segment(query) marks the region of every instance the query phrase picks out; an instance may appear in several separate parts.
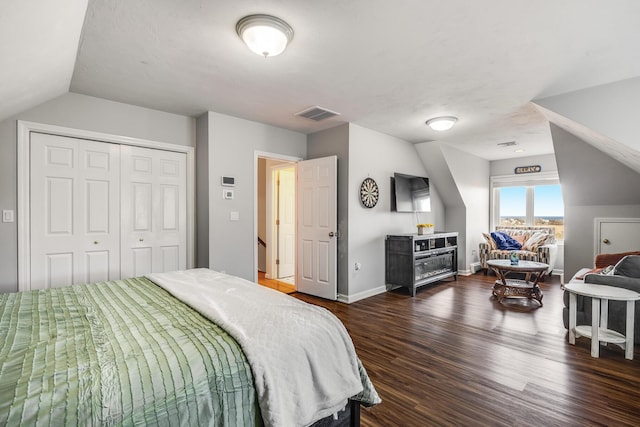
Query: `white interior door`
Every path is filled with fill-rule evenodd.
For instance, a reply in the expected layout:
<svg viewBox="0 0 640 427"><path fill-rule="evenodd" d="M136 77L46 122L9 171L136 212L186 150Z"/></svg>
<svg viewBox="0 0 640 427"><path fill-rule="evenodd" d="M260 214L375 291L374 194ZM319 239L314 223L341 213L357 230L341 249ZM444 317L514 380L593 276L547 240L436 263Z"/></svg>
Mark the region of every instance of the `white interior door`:
<svg viewBox="0 0 640 427"><path fill-rule="evenodd" d="M337 283L336 279L337 265L337 156L302 161L297 163L297 203L298 211L297 234L297 262L296 283L297 291L333 300L337 299Z"/></svg>
<svg viewBox="0 0 640 427"><path fill-rule="evenodd" d="M122 277L137 277L145 274L177 270L186 268L186 235L186 154L129 146L122 146L122 202L121 230L122 234Z"/></svg>
<svg viewBox="0 0 640 427"><path fill-rule="evenodd" d="M120 278L119 175L119 145L48 134L31 133L30 148L30 247L30 289L41 289L83 283L89 283Z"/></svg>
<svg viewBox="0 0 640 427"><path fill-rule="evenodd" d="M638 250L640 239L640 218L596 218L596 245L595 243L596 254L601 253L618 253Z"/></svg>
<svg viewBox="0 0 640 427"><path fill-rule="evenodd" d="M278 278L285 278L294 276L295 272L295 235L296 221L295 188L296 183L295 174L295 169L292 165L279 170L278 201L278 239L277 243L278 251Z"/></svg>

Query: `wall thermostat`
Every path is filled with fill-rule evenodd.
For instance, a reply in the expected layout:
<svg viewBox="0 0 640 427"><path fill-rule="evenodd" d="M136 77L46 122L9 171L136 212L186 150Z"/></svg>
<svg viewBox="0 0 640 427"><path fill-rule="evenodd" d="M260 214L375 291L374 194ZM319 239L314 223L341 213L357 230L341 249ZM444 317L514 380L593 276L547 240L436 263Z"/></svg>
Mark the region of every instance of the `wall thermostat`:
<svg viewBox="0 0 640 427"><path fill-rule="evenodd" d="M227 199L229 200L234 198L234 192L233 190L223 189L223 199Z"/></svg>
<svg viewBox="0 0 640 427"><path fill-rule="evenodd" d="M221 185L224 186L235 186L235 177L227 176L222 176L221 179Z"/></svg>

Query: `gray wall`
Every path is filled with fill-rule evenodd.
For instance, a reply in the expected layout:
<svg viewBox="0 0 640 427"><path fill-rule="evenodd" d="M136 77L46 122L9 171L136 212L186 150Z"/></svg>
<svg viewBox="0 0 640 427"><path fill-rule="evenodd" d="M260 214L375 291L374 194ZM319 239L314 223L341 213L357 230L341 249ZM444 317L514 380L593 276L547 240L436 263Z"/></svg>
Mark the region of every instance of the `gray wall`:
<svg viewBox="0 0 640 427"><path fill-rule="evenodd" d="M196 165L196 237L197 253L196 266L200 268L209 268L209 199L208 195L210 186L208 162L209 154L209 114L205 113L196 120L196 147L197 153L195 161Z"/></svg>
<svg viewBox="0 0 640 427"><path fill-rule="evenodd" d="M209 111L208 167L210 188L208 193L209 213L209 267L253 281L256 273L254 255L256 247L255 232L257 211L256 206L257 192L255 188L257 168L255 157L256 151L265 152L301 158L306 158L306 135L296 132ZM236 177L235 195L233 200L223 200L220 179L224 174ZM240 221L230 221L230 212L238 212Z"/></svg>
<svg viewBox="0 0 640 427"><path fill-rule="evenodd" d="M458 267L461 273L471 273L471 264L480 260L473 251L477 251L483 232L487 232L489 225L489 200L488 195L490 166L488 161L453 148L447 144L435 141L417 144L416 148L432 179L440 193L446 209L446 226L448 231L455 231L459 232Z"/></svg>
<svg viewBox="0 0 640 427"><path fill-rule="evenodd" d="M490 175L493 176L514 175L514 169L519 166L541 165L542 169L542 172L556 172L557 168L556 159L554 154L549 154L547 155L543 155L523 157L514 159L507 159L491 161L490 164Z"/></svg>
<svg viewBox="0 0 640 427"><path fill-rule="evenodd" d="M552 124L551 130L565 206L564 276L566 281L580 268L592 266L594 254L594 221L595 217L628 218L640 217L640 175L577 137Z"/></svg>
<svg viewBox="0 0 640 427"><path fill-rule="evenodd" d="M431 212L418 214L418 218L414 213L400 213L391 211L391 196L390 179L395 172L421 176L428 176L425 166L420 160L414 145L403 140L356 125L349 124L349 174L347 187L349 210L349 254L348 267L349 283L348 288L350 300L365 297L384 288L385 283L384 248L384 241L387 234L417 233L416 223L434 223L438 231L447 227L444 205L435 186L431 189ZM360 201L359 191L362 181L368 177L373 178L379 186L380 196L378 204L372 209L363 207ZM354 268L356 261L363 267L357 272Z"/></svg>
<svg viewBox="0 0 640 427"><path fill-rule="evenodd" d="M465 210L465 226L461 233L459 241L459 264L466 274L471 272L471 264L480 261L477 252L480 242L484 240L482 233L488 231L489 215L489 176L490 166L489 161L451 147L445 144L442 148L446 162L456 183L457 189L464 202Z"/></svg>
<svg viewBox="0 0 640 427"><path fill-rule="evenodd" d="M340 233L338 244L338 293L341 300L351 302L385 290L384 240L387 234L416 233L416 222L434 222L438 229L446 228L444 206L435 185L431 187L432 212L421 213L417 219L414 213L399 213L391 211L391 196L390 179L395 172L424 176L428 175L413 145L405 141L352 124L345 124L334 128L308 135L308 158L314 158L337 155L338 159L338 226ZM380 196L377 206L370 209L362 206L359 196L359 189L362 182L367 177L373 178L379 186ZM355 262L361 263L361 270L355 270Z"/></svg>
<svg viewBox="0 0 640 427"><path fill-rule="evenodd" d="M339 236L337 246L338 257L337 264L337 280L338 294L348 295L349 271L349 251L348 247L349 235L349 190L349 124L344 124L333 128L308 135L307 140L307 159L312 159L336 155L338 170L338 192L337 196L338 226Z"/></svg>
<svg viewBox="0 0 640 427"><path fill-rule="evenodd" d="M17 120L23 120L111 134L195 147L196 126L193 118L153 110L72 93L68 93L34 108L16 115L0 123L0 209L11 209L15 211L17 207L17 188L16 127ZM17 222L12 223L0 223L0 272L0 292L10 292L17 291Z"/></svg>

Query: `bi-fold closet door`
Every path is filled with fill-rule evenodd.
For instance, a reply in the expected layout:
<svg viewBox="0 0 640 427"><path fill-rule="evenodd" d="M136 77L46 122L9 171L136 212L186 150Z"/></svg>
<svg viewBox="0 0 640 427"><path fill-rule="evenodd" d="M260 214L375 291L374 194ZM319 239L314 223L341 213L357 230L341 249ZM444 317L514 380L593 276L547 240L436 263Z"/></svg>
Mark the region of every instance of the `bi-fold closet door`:
<svg viewBox="0 0 640 427"><path fill-rule="evenodd" d="M187 205L186 192L186 154L128 146L121 146L121 212L121 263L122 277L136 277L152 272L164 272L186 268L187 233L186 228Z"/></svg>
<svg viewBox="0 0 640 427"><path fill-rule="evenodd" d="M41 289L72 284L96 282L186 268L186 154L160 150L93 141L56 135L32 132L30 142L30 275L31 289Z"/></svg>

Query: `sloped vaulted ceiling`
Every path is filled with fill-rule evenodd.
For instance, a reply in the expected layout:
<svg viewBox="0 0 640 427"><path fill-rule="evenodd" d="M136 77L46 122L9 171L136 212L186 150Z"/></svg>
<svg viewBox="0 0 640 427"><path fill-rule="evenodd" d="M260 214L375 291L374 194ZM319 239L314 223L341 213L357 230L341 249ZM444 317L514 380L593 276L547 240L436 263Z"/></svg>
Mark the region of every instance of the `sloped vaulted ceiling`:
<svg viewBox="0 0 640 427"><path fill-rule="evenodd" d="M3 0L1 4L0 17L0 56L3 65L0 70L0 122L15 114L33 107L69 91L73 71L88 0L65 0L61 2L45 0Z"/></svg>
<svg viewBox="0 0 640 427"><path fill-rule="evenodd" d="M287 0L235 1L213 0L90 0L71 90L78 93L183 115L197 116L208 110L305 133L320 131L348 122L414 143L436 140L488 160L553 153L547 119L530 103L532 98L557 94L640 75L639 25L640 3L636 0L594 1L572 0L484 0L480 1L456 0L335 0L313 1ZM288 22L294 29L294 39L282 56L266 59L250 52L235 33L237 19L252 13L270 13ZM342 114L318 123L293 114L316 104ZM453 115L459 118L455 128L441 134L426 127L425 120L438 115ZM515 140L525 152L520 154L496 144Z"/></svg>
<svg viewBox="0 0 640 427"><path fill-rule="evenodd" d="M0 84L0 121L70 91L157 110L195 117L208 110L309 134L348 122L415 143L438 140L487 160L553 153L547 118L530 102L534 98L546 97L640 76L639 0L586 1L580 0L484 0L480 2L424 0L331 0L319 1L279 0L243 1L207 0L2 0L0 8ZM295 30L294 40L283 55L267 60L251 53L235 33L236 20L251 13L270 13L288 21ZM318 123L293 114L315 104L342 113L338 116ZM455 127L444 134L428 129L424 120L439 115L456 115L459 119ZM515 140L524 153L497 146Z"/></svg>

